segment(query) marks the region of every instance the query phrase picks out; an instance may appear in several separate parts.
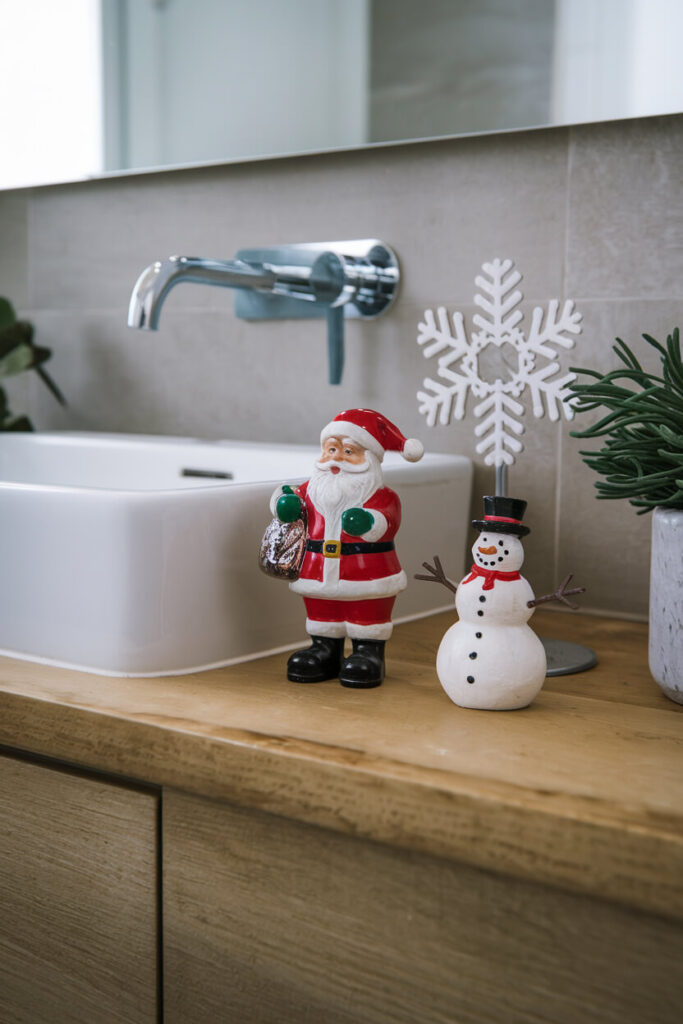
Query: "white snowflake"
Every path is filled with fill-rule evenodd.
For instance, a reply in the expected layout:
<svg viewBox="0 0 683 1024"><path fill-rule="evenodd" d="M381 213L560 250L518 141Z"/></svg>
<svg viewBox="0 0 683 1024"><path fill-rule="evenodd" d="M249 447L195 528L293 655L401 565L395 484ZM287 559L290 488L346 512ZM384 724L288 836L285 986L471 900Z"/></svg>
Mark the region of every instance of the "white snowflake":
<svg viewBox="0 0 683 1024"><path fill-rule="evenodd" d="M495 259L482 265L485 276L476 276L475 283L484 295L477 293L473 302L484 312L473 314L473 327L468 339L463 313L452 314L452 328L445 307L425 311L424 321L419 324L417 340L426 359L438 355L438 381L427 377L423 383L424 390L417 393L419 411L425 415L429 426L464 417L468 393L481 400L472 411L480 421L473 433L482 440L476 445L477 453L484 454L487 465L511 465L523 446L519 438L525 430L520 420L525 408L518 400L527 387L531 395L534 416L542 417L546 408L551 420L558 421L561 409L569 420L575 412L564 400L570 383L576 378L573 373L551 380L558 370L557 353L551 346L573 347L575 340L566 336L580 333L581 314L575 311L573 300L566 300L560 313L558 300L550 300L546 314L541 307L534 307L528 338L519 327L524 315L518 308L524 296L516 287L522 279L512 260ZM493 381L482 379L482 362L494 360ZM537 357L541 357L547 362L537 368ZM502 364L503 376L496 375Z"/></svg>

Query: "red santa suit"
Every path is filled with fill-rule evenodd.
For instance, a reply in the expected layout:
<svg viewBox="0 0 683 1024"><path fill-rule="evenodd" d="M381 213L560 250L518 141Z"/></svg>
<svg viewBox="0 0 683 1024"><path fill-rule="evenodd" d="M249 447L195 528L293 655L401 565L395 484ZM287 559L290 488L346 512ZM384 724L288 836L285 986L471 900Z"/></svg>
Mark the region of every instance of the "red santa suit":
<svg viewBox="0 0 683 1024"><path fill-rule="evenodd" d="M308 515L308 536L307 549L299 579L290 584L290 589L304 597L307 611L307 632L322 636L345 636L387 640L391 633L391 614L396 594L407 586L406 574L400 566L394 545L394 538L401 522L401 508L398 496L388 487L380 487L361 506L373 515L373 526L363 536L354 536L341 529L341 513L330 522L316 508L307 492L307 483L295 490L305 503Z"/></svg>

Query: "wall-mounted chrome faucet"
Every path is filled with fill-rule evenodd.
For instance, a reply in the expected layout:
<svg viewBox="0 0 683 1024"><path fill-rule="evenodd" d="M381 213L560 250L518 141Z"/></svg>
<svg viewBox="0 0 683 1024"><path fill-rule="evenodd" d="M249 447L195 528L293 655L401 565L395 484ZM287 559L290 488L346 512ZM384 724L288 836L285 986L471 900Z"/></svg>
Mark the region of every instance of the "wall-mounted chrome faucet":
<svg viewBox="0 0 683 1024"><path fill-rule="evenodd" d="M191 257L175 256L156 262L145 269L136 282L131 297L128 316L128 326L150 330L157 329L162 305L170 290L182 281L237 289L235 312L238 317L249 320L326 317L327 327L330 384L341 382L344 359L344 318L375 318L389 308L396 296L400 274L397 259L391 248L376 239L364 240L287 245L269 248L239 250L234 260L226 261Z"/></svg>

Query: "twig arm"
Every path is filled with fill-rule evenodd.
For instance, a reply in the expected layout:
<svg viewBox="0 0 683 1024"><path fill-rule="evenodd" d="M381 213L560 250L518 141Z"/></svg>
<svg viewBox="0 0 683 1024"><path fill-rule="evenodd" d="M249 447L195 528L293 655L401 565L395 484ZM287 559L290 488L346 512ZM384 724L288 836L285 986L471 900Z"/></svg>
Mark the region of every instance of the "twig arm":
<svg viewBox="0 0 683 1024"><path fill-rule="evenodd" d="M527 602L527 607L532 608L544 603L556 600L563 603L573 610L578 610L579 605L566 599L569 596L584 593L586 588L584 587L567 588L572 578L573 574L568 574L554 593L544 595Z"/></svg>
<svg viewBox="0 0 683 1024"><path fill-rule="evenodd" d="M433 558L434 566L427 562L423 562L423 567L427 570L428 574L414 574L414 579L430 582L436 582L441 584L446 587L454 593L457 591L457 585L447 578L444 571L439 557L435 555Z"/></svg>

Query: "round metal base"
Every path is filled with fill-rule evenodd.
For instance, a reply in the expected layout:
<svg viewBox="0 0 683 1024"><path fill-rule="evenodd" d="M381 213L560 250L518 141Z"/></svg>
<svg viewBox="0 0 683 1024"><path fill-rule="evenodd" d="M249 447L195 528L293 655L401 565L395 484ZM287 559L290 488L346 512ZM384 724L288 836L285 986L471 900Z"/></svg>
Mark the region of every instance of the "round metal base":
<svg viewBox="0 0 683 1024"><path fill-rule="evenodd" d="M540 637L546 652L547 664L547 676L556 676L581 672L594 667L597 663L597 657L594 651L584 646L572 642Z"/></svg>

